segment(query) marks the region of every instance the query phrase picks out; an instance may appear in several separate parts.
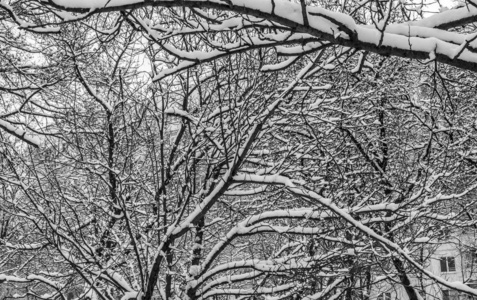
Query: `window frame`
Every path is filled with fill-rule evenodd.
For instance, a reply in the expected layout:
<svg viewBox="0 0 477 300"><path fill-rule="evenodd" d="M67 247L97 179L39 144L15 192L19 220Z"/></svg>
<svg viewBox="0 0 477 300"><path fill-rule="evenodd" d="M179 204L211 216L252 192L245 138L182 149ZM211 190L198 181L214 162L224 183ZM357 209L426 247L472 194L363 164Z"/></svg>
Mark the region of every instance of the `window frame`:
<svg viewBox="0 0 477 300"><path fill-rule="evenodd" d="M468 268L477 266L477 251L474 249L470 250L465 251L464 255L465 261L465 267Z"/></svg>
<svg viewBox="0 0 477 300"><path fill-rule="evenodd" d="M456 262L455 257L451 256L447 256L443 257L440 257L439 261L440 263L440 269L441 273L454 273L457 271L456 266Z"/></svg>

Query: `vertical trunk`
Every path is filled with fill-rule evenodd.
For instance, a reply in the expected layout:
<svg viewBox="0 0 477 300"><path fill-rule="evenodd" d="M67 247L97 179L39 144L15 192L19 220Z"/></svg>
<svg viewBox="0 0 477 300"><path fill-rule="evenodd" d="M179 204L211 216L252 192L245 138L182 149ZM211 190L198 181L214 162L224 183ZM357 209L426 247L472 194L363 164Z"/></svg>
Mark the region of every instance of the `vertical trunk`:
<svg viewBox="0 0 477 300"><path fill-rule="evenodd" d="M159 252L149 273L150 274L148 280L147 285L145 289L143 300L151 300L155 289L159 274L160 264L161 266L163 256ZM162 249L158 249L166 254L170 252L170 248L171 242L170 240L164 243Z"/></svg>
<svg viewBox="0 0 477 300"><path fill-rule="evenodd" d="M204 225L205 225L205 221L204 217L199 220L197 225L192 256L191 265L193 268L197 268L200 264L201 257L202 255L203 233ZM190 289L186 292L190 300L195 300L196 298L196 290L194 289ZM199 275L195 273L191 275L196 279Z"/></svg>
<svg viewBox="0 0 477 300"><path fill-rule="evenodd" d="M411 285L410 279L409 278L406 272L402 261L398 258L393 258L393 263L395 267L398 272L398 276L408 296L409 300L418 300L418 298L417 294L415 290Z"/></svg>
<svg viewBox="0 0 477 300"><path fill-rule="evenodd" d="M365 284L366 288L366 295L363 296L363 298L364 300L368 300L370 299L371 291L371 279L372 281L371 272L371 268L369 265L366 269L365 280L366 280Z"/></svg>
<svg viewBox="0 0 477 300"><path fill-rule="evenodd" d="M171 299L172 295L172 279L171 270L173 255L172 251L169 247L166 253L167 272L166 277L165 294L166 300L167 300Z"/></svg>
<svg viewBox="0 0 477 300"><path fill-rule="evenodd" d="M112 116L109 112L107 117L108 135L108 140L107 138L108 146L107 152L108 154L108 164L109 172L108 170L109 190L109 195L111 200L113 204L113 211L114 215L120 215L121 211L118 207L116 175L113 170L114 168L114 154L116 145L115 140L115 136L114 127L112 123ZM111 240L111 230L114 226L118 219L112 216L109 221L106 229L103 233L100 239L100 243L101 247L96 250L97 255L101 257L104 251L112 248L117 244Z"/></svg>
<svg viewBox="0 0 477 300"><path fill-rule="evenodd" d="M348 286L345 293L345 299L348 300L355 300L354 294L353 294L356 283L356 276L355 276L357 268L357 264L354 258L354 256L348 255L346 261L346 263L350 270L349 275L350 275L348 281ZM353 238L350 232L346 232L346 239L348 240L352 240Z"/></svg>

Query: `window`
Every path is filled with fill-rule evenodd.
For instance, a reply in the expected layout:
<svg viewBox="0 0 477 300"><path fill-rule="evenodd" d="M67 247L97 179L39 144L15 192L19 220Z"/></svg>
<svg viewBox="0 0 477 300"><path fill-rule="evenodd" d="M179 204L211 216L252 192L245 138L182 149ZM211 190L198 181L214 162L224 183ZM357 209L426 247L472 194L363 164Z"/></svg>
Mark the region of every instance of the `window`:
<svg viewBox="0 0 477 300"><path fill-rule="evenodd" d="M477 265L477 254L475 250L468 250L470 251L466 251L464 256L465 258L465 266L468 268L476 267Z"/></svg>
<svg viewBox="0 0 477 300"><path fill-rule="evenodd" d="M382 293L378 296L377 300L391 300L391 293Z"/></svg>
<svg viewBox="0 0 477 300"><path fill-rule="evenodd" d="M451 290L446 290L441 292L443 292L443 300L459 300L459 293L457 291Z"/></svg>
<svg viewBox="0 0 477 300"><path fill-rule="evenodd" d="M454 272L456 271L455 262L455 258L453 257L442 257L441 256L440 261L441 272Z"/></svg>

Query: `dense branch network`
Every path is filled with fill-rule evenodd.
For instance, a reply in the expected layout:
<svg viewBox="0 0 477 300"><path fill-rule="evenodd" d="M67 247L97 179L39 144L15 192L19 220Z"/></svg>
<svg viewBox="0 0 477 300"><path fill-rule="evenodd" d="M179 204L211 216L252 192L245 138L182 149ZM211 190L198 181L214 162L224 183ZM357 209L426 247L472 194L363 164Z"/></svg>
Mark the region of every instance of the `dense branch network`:
<svg viewBox="0 0 477 300"><path fill-rule="evenodd" d="M1 41L0 52L6 59L0 62L1 131L0 194L0 283L11 287L15 298L62 299L352 299L373 299L390 284L402 286L409 299L419 299L419 293L432 284L477 296L477 292L464 283L457 284L426 270L426 260L443 241L439 234L446 228L457 235L475 231L476 148L473 94L477 59L473 22L477 11L473 3L423 17L422 11L429 4L389 1L331 4L326 1L214 1L72 1L64 0L32 1L1 1L0 6ZM475 280L473 270L467 281ZM476 251L471 243L464 247Z"/></svg>

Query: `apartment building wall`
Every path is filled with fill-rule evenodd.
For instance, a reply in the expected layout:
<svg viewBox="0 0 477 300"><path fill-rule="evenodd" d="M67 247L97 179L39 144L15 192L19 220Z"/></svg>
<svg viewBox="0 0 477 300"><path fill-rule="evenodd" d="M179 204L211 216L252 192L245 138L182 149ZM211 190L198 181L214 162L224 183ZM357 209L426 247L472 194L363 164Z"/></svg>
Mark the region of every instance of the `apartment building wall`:
<svg viewBox="0 0 477 300"><path fill-rule="evenodd" d="M463 282L472 287L477 288L477 256L472 248L466 246L476 244L475 237L463 235L459 237L449 238L430 247L430 254L424 265L426 269L439 276L451 282ZM465 294L460 294L457 292L440 286L424 276L420 278L411 278L411 282L422 297L426 300L460 300L477 299ZM377 286L371 298L379 300L407 300L409 299L403 287L398 284L393 285L388 283Z"/></svg>

